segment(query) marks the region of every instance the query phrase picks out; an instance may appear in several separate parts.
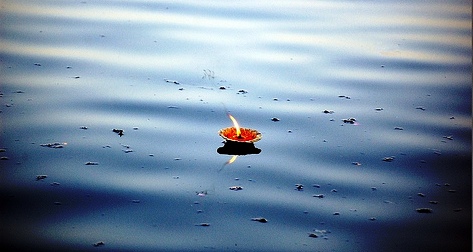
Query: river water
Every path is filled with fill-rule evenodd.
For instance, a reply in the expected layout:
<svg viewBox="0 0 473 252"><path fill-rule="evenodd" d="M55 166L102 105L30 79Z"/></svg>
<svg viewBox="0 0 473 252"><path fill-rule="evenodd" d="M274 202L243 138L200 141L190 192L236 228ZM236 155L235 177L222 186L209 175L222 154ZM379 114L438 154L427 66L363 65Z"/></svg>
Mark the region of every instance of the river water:
<svg viewBox="0 0 473 252"><path fill-rule="evenodd" d="M471 251L472 207L472 86L471 1L176 1L121 1L1 0L0 59L1 122L0 143L1 247L55 251ZM235 156L217 153L223 139L217 133L220 129L233 126L226 113L233 115L241 126L258 130L263 136L255 145L261 153ZM243 190L229 190L237 185Z"/></svg>

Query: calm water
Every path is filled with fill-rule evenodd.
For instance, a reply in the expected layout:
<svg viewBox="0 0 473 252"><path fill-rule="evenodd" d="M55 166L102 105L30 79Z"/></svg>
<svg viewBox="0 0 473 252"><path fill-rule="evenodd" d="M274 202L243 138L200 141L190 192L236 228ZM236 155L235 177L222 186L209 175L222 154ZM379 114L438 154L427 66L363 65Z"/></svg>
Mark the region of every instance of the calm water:
<svg viewBox="0 0 473 252"><path fill-rule="evenodd" d="M146 1L45 1L1 0L0 59L1 123L0 144L1 246L19 249L85 251L471 251L472 210L472 118L471 1ZM255 145L262 153L240 156L231 164L226 164L233 156L216 153L223 144L217 131L232 125L227 116L228 110L243 126L259 130L264 138ZM356 118L355 123L343 123L348 118ZM244 190L230 190L230 186L241 186ZM266 218L266 224L251 218ZM113 129L124 130L121 137Z"/></svg>

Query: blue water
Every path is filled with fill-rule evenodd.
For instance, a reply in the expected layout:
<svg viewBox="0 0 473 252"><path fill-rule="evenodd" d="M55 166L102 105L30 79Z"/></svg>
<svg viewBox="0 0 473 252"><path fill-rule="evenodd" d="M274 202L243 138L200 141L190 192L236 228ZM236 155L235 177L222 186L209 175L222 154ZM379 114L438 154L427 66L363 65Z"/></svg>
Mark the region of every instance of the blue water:
<svg viewBox="0 0 473 252"><path fill-rule="evenodd" d="M1 248L74 251L104 250L113 251L471 251L472 210L472 117L471 2L467 1L256 1L41 1L0 1L0 89L1 93L0 134L0 222ZM232 164L226 164L233 156L216 153L223 143L217 131L232 126L226 112L233 115L243 127L258 129L264 138L254 145L261 150L260 154L238 156ZM418 213L418 208L428 208L432 213ZM343 123L348 118L356 118L355 123ZM230 190L230 186L241 186L243 190ZM113 129L124 130L121 137ZM251 220L262 217L266 223Z"/></svg>

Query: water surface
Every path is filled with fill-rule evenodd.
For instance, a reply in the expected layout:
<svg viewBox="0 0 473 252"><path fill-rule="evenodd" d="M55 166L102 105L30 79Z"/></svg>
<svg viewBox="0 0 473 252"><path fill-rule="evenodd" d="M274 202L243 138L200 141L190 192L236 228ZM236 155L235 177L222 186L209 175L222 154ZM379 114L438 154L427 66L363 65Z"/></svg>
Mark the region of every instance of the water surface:
<svg viewBox="0 0 473 252"><path fill-rule="evenodd" d="M3 0L1 4L0 70L1 104L1 247L49 250L166 251L466 251L471 250L471 99L471 1L341 1L218 1L50 1ZM218 154L216 150L224 144L216 132L231 125L227 112L236 117L241 126L258 129L264 138L255 144L261 154L239 156L233 163L224 165L233 156ZM430 208L432 213L418 213L418 208ZM343 123L348 118L356 118L356 123ZM251 220L258 217L267 219L266 223ZM229 190L230 186L241 186L243 190ZM122 137L112 129L122 129Z"/></svg>

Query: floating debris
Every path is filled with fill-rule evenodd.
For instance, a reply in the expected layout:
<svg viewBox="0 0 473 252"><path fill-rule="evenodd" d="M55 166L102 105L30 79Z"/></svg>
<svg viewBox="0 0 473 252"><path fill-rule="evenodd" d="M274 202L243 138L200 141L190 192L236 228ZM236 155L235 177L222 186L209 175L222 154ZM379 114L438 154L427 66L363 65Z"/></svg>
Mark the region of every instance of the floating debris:
<svg viewBox="0 0 473 252"><path fill-rule="evenodd" d="M418 208L415 210L419 213L431 213L434 211L430 208Z"/></svg>
<svg viewBox="0 0 473 252"><path fill-rule="evenodd" d="M351 99L351 97L349 96L341 95L337 96L340 98Z"/></svg>
<svg viewBox="0 0 473 252"><path fill-rule="evenodd" d="M318 184L314 184L313 187L318 188L322 187Z"/></svg>
<svg viewBox="0 0 473 252"><path fill-rule="evenodd" d="M244 189L240 186L233 186L229 187L230 190L237 191L242 190Z"/></svg>
<svg viewBox="0 0 473 252"><path fill-rule="evenodd" d="M302 191L304 186L301 184L295 184L296 190L301 191Z"/></svg>
<svg viewBox="0 0 473 252"><path fill-rule="evenodd" d="M112 130L115 134L116 132L120 137L124 135L124 130L120 129L114 129Z"/></svg>
<svg viewBox="0 0 473 252"><path fill-rule="evenodd" d="M398 130L404 130L403 127L396 127L393 129Z"/></svg>
<svg viewBox="0 0 473 252"><path fill-rule="evenodd" d="M134 151L131 149L123 149L122 151L126 153L129 153Z"/></svg>
<svg viewBox="0 0 473 252"><path fill-rule="evenodd" d="M382 108L375 108L376 111L381 111L385 109Z"/></svg>
<svg viewBox="0 0 473 252"><path fill-rule="evenodd" d="M453 140L453 136L444 136L442 137L449 140Z"/></svg>
<svg viewBox="0 0 473 252"><path fill-rule="evenodd" d="M222 90L226 90L226 87L224 86L220 86L219 89Z"/></svg>
<svg viewBox="0 0 473 252"><path fill-rule="evenodd" d="M237 92L243 94L245 94L249 92L243 89L241 89Z"/></svg>
<svg viewBox="0 0 473 252"><path fill-rule="evenodd" d="M340 212L334 212L333 215L337 215L336 216L340 215Z"/></svg>
<svg viewBox="0 0 473 252"><path fill-rule="evenodd" d="M338 190L336 189L332 189L331 192L338 192Z"/></svg>
<svg viewBox="0 0 473 252"><path fill-rule="evenodd" d="M53 182L49 185L54 186L58 186L61 184L58 182Z"/></svg>
<svg viewBox="0 0 473 252"><path fill-rule="evenodd" d="M356 119L352 117L347 119L343 119L341 120L345 123L354 124L356 121Z"/></svg>
<svg viewBox="0 0 473 252"><path fill-rule="evenodd" d="M206 227L210 226L210 223L198 223L200 224L196 224L195 226L199 226Z"/></svg>
<svg viewBox="0 0 473 252"><path fill-rule="evenodd" d="M276 117L274 117L270 119L272 120L270 121L276 122L280 121L280 119Z"/></svg>
<svg viewBox="0 0 473 252"><path fill-rule="evenodd" d="M377 219L374 217L369 218L370 221L375 221Z"/></svg>
<svg viewBox="0 0 473 252"><path fill-rule="evenodd" d="M389 157L384 157L382 160L382 161L387 162L392 162L393 161L395 157L393 156Z"/></svg>
<svg viewBox="0 0 473 252"><path fill-rule="evenodd" d="M199 191L201 192L196 192L196 195L200 197L204 197L208 194L207 191Z"/></svg>
<svg viewBox="0 0 473 252"><path fill-rule="evenodd" d="M96 162L88 161L90 162L86 162L85 165L97 165L100 163Z"/></svg>
<svg viewBox="0 0 473 252"><path fill-rule="evenodd" d="M359 162L352 162L353 165L357 166L361 166L361 163Z"/></svg>
<svg viewBox="0 0 473 252"><path fill-rule="evenodd" d="M375 187L371 187L372 192L373 191L376 191L378 189Z"/></svg>
<svg viewBox="0 0 473 252"><path fill-rule="evenodd" d="M332 110L324 110L323 113L328 114L332 114L335 112Z"/></svg>
<svg viewBox="0 0 473 252"><path fill-rule="evenodd" d="M309 237L314 238L318 238L319 236L315 233L309 233Z"/></svg>
<svg viewBox="0 0 473 252"><path fill-rule="evenodd" d="M324 198L325 197L324 194L316 194L314 195L313 196L313 197L320 198Z"/></svg>
<svg viewBox="0 0 473 252"><path fill-rule="evenodd" d="M267 223L269 221L265 218L261 217L254 217L256 218L251 218L252 221L255 221L263 223Z"/></svg>
<svg viewBox="0 0 473 252"><path fill-rule="evenodd" d="M421 193L417 193L417 195L421 197L425 197L425 194Z"/></svg>
<svg viewBox="0 0 473 252"><path fill-rule="evenodd" d="M0 160L9 160L9 157L5 156L1 156L3 157L0 157Z"/></svg>
<svg viewBox="0 0 473 252"><path fill-rule="evenodd" d="M105 245L106 244L102 241L101 241L94 243L93 246L96 247L100 247Z"/></svg>
<svg viewBox="0 0 473 252"><path fill-rule="evenodd" d="M48 175L37 175L36 177L36 181L43 180L48 177L46 176Z"/></svg>
<svg viewBox="0 0 473 252"><path fill-rule="evenodd" d="M41 64L39 63L34 63L35 66L41 66Z"/></svg>
<svg viewBox="0 0 473 252"><path fill-rule="evenodd" d="M80 129L87 130L89 128L86 126L81 126Z"/></svg>
<svg viewBox="0 0 473 252"><path fill-rule="evenodd" d="M167 108L172 109L181 109L177 106L171 105L172 106L167 106Z"/></svg>
<svg viewBox="0 0 473 252"><path fill-rule="evenodd" d="M136 200L132 200L132 203L140 203L142 201L138 200L134 199Z"/></svg>
<svg viewBox="0 0 473 252"><path fill-rule="evenodd" d="M137 127L133 127L133 130L138 130L140 128Z"/></svg>
<svg viewBox="0 0 473 252"><path fill-rule="evenodd" d="M178 85L180 85L180 83L176 80L163 79L166 81L164 82L172 83Z"/></svg>
<svg viewBox="0 0 473 252"><path fill-rule="evenodd" d="M41 144L39 145L43 147L54 148L64 148L67 143L60 143L57 142L53 143Z"/></svg>
<svg viewBox="0 0 473 252"><path fill-rule="evenodd" d="M273 101L278 101L280 99L277 98L273 98Z"/></svg>
<svg viewBox="0 0 473 252"><path fill-rule="evenodd" d="M425 107L421 106L417 106L419 107L416 107L416 109L424 111L426 110Z"/></svg>

